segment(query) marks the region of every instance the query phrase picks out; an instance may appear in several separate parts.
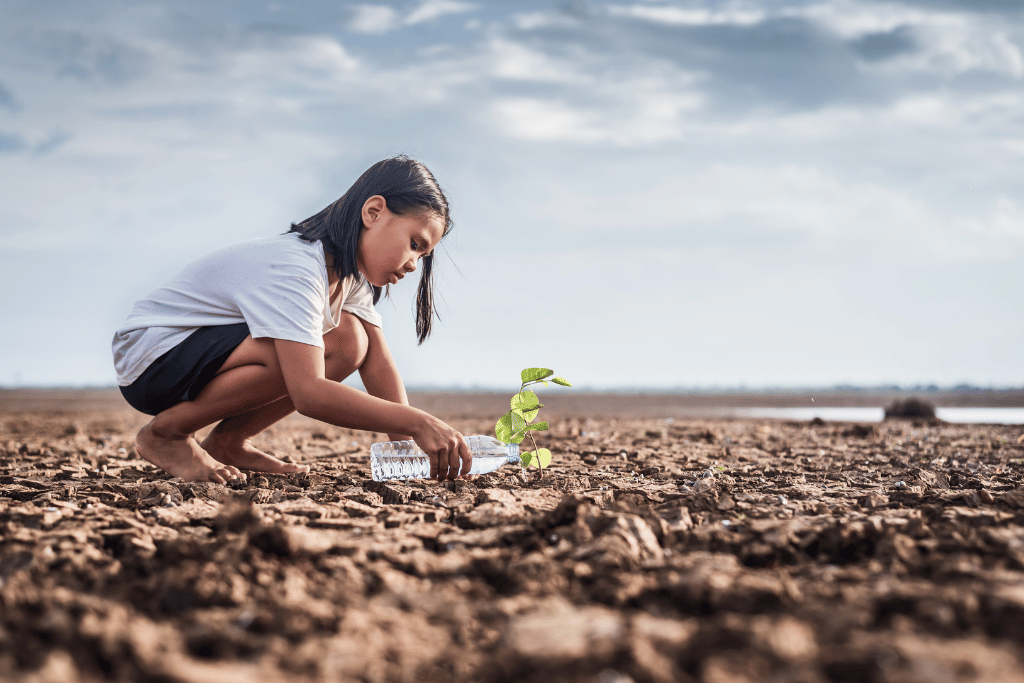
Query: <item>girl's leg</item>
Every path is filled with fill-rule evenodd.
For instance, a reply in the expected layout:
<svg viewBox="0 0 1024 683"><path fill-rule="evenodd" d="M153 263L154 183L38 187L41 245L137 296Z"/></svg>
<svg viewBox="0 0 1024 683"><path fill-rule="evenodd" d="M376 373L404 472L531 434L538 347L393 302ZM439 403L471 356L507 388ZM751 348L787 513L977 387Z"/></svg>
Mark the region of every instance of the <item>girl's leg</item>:
<svg viewBox="0 0 1024 683"><path fill-rule="evenodd" d="M249 432L242 442L255 434L253 428L264 429L294 410L290 402L272 339L247 337L231 354L218 373L193 401L184 401L158 414L136 437L136 449L139 455L174 475L189 480L223 482L239 476L238 467L280 472L303 470L265 454L229 448L218 452L219 463L193 438L196 431L216 421L238 417L242 419L224 430L228 435ZM325 355L330 375L332 370L342 371L345 351L352 353L350 364L358 368L364 358L367 341L360 322L349 314L343 314L343 319L352 318L343 328L325 336ZM353 353L359 349L361 340L362 356ZM220 439L209 442L212 448Z"/></svg>
<svg viewBox="0 0 1024 683"><path fill-rule="evenodd" d="M216 426L202 443L202 448L221 463L244 469L264 472L285 473L308 471L308 466L284 462L260 451L251 444L251 438L296 410L290 398L286 395L275 401L223 420ZM361 366L366 357L368 341L360 321L352 314L342 312L340 325L324 336L326 377L334 381L341 382Z"/></svg>

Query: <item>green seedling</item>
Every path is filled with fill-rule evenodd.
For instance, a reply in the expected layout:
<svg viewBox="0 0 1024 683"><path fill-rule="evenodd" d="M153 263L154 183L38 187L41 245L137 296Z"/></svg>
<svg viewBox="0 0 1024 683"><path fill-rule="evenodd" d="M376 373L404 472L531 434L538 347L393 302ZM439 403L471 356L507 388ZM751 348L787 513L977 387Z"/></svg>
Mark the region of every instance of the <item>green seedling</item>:
<svg viewBox="0 0 1024 683"><path fill-rule="evenodd" d="M520 458L524 467L535 465L543 471L551 462L552 455L550 449L538 448L533 433L537 431L545 431L550 428L547 421L534 422L538 415L539 409L543 407L534 391L526 389L530 385L541 384L549 387L549 381L561 386L572 387L570 383L562 377L552 377L554 371L544 368L528 368L521 371L521 388L510 400L510 410L497 421L495 427L495 436L500 442L520 444L528 435L531 440L534 450L520 453Z"/></svg>

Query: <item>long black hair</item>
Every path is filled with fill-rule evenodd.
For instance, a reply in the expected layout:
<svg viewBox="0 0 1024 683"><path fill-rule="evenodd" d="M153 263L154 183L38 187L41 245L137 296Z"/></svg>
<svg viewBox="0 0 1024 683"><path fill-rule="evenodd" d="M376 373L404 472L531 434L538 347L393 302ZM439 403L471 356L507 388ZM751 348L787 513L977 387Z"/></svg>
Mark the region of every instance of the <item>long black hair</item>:
<svg viewBox="0 0 1024 683"><path fill-rule="evenodd" d="M342 279L358 273L357 258L359 239L363 227L362 208L367 199L375 195L384 197L388 210L396 214L427 212L436 214L443 222L442 238L452 227L447 198L433 175L422 163L403 155L399 155L376 163L363 173L345 194L316 214L292 226L289 232L295 232L308 241L321 240L326 253L333 257L333 271ZM434 252L421 257L422 268L416 296L416 332L420 345L429 335L436 312L434 308L432 267ZM378 302L383 288L372 285L374 305Z"/></svg>

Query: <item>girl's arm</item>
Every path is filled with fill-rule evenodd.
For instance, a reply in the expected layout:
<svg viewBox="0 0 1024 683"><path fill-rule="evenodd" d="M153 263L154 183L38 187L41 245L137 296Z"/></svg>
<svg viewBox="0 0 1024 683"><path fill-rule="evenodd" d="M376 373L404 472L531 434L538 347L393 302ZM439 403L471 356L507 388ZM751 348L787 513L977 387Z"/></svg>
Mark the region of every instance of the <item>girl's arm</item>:
<svg viewBox="0 0 1024 683"><path fill-rule="evenodd" d="M471 467L472 455L462 435L440 420L417 408L371 396L354 388L326 379L323 349L299 342L275 339L275 347L288 393L297 411L305 416L342 427L393 434L409 434L430 458L432 478L444 471L443 479L454 479L460 471L460 458L467 468Z"/></svg>
<svg viewBox="0 0 1024 683"><path fill-rule="evenodd" d="M382 328L360 319L368 339L368 347L365 359L359 370L360 377L368 393L381 399L405 405L409 404L407 393L396 364L388 346ZM412 438L404 433L389 432L389 439L395 441L406 440Z"/></svg>

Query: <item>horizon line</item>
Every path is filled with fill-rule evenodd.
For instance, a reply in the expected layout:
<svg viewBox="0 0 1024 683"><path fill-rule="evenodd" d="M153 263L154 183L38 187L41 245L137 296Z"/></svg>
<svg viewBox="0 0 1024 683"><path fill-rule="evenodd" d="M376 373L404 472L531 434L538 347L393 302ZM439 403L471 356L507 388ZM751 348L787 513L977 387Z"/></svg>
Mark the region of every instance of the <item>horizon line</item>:
<svg viewBox="0 0 1024 683"><path fill-rule="evenodd" d="M719 385L691 386L680 385L669 387L642 385L630 385L606 387L583 385L572 387L549 386L543 389L563 393L612 394L662 394L667 395L706 394L829 393L907 392L941 393L958 392L1007 392L1024 391L1024 385L983 385L968 383L960 383L953 385L940 385L935 383L899 384L894 383L860 384L839 383L828 385ZM406 385L406 392L429 393L445 392L471 394L509 394L510 388L485 385L429 385ZM80 391L113 390L118 388L117 384L43 385L27 385L0 385L0 391Z"/></svg>

